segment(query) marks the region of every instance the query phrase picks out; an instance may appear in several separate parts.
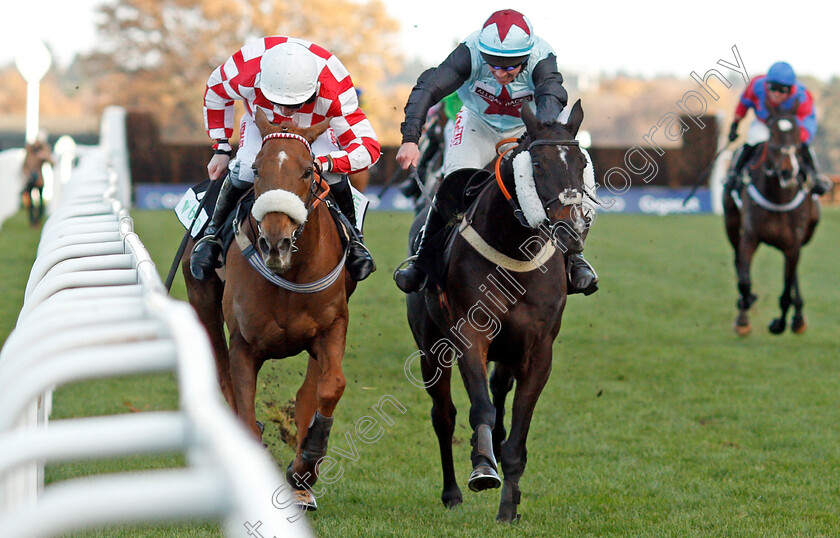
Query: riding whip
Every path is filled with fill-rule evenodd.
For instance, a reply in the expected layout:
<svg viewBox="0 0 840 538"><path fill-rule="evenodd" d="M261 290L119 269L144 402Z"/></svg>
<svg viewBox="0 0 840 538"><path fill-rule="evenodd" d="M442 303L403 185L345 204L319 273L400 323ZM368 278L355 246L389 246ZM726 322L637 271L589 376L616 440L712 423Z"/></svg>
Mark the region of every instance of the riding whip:
<svg viewBox="0 0 840 538"><path fill-rule="evenodd" d="M681 205L684 207L687 203L694 195L696 191L707 175L709 173L719 157L724 151L728 150L733 141L729 141L724 147L715 154L710 163L701 173Z"/></svg>
<svg viewBox="0 0 840 538"><path fill-rule="evenodd" d="M177 268L185 250L187 244L191 236L191 232L202 211L208 199L212 196L218 195L219 188L214 188L214 184L218 183L220 186L226 175L226 174L216 180L212 180L208 186L196 210L195 215L179 245L178 249L165 282L165 289L169 292L175 276Z"/></svg>

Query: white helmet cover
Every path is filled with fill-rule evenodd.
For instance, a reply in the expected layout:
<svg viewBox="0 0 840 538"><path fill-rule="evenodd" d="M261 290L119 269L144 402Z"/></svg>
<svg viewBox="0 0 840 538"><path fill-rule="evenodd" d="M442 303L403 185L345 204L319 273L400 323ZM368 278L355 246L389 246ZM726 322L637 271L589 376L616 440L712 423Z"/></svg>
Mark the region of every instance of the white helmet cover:
<svg viewBox="0 0 840 538"><path fill-rule="evenodd" d="M533 30L530 21L522 14L514 10L507 9L495 12L488 18L479 34L479 50L483 53L495 56L509 57L529 55L534 45Z"/></svg>
<svg viewBox="0 0 840 538"><path fill-rule="evenodd" d="M283 42L265 51L260 62L260 90L271 102L283 105L297 105L305 102L315 93L318 83L319 70L316 56L303 45L295 42Z"/></svg>

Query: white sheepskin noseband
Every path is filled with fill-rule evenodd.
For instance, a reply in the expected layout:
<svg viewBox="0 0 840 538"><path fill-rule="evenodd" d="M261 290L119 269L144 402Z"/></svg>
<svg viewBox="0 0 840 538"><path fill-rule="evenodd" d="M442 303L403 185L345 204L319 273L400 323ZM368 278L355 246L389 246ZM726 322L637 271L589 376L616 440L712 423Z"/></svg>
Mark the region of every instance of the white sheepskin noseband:
<svg viewBox="0 0 840 538"><path fill-rule="evenodd" d="M548 218L537 192L533 174L531 154L527 151L523 151L514 157L513 162L516 195L527 222L532 228L536 228Z"/></svg>
<svg viewBox="0 0 840 538"><path fill-rule="evenodd" d="M591 158L589 152L585 148L581 147L580 150L585 157L587 164L585 168L583 173L584 179L584 186L587 187L588 192L592 193L595 192L595 176L594 169Z"/></svg>
<svg viewBox="0 0 840 538"><path fill-rule="evenodd" d="M270 212L278 212L287 214L291 219L299 225L305 224L307 217L307 211L304 202L295 194L289 191L278 189L274 189L264 193L255 201L251 211L255 219L259 222Z"/></svg>

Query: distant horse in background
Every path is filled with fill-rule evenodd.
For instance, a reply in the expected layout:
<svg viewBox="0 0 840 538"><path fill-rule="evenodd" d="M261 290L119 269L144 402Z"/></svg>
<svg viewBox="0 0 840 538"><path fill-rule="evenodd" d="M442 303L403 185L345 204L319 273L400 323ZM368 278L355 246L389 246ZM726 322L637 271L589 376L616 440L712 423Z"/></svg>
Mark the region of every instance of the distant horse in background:
<svg viewBox="0 0 840 538"><path fill-rule="evenodd" d="M527 134L512 151L499 158L497 181L485 186L463 219L453 243L443 283L407 296L408 321L420 353L424 386L432 399L432 424L438 438L443 474L442 502L449 508L462 503L462 495L455 477L452 446L456 412L451 395L451 368L456 360L470 400L469 422L472 432L472 471L467 485L473 491L502 487L497 520L516 521L520 496L519 481L525 469L527 457L526 441L535 406L551 371L553 343L559 331L567 297L566 262L562 251L580 249L589 223L583 211L583 180L588 161L575 138L584 116L579 100L572 108L568 123L541 124L526 105L521 108ZM516 383L509 436L504 425L505 399ZM487 365L491 361L495 363L488 390ZM411 228L416 236L423 212ZM497 458L504 472L504 484L497 471ZM514 212L511 202L522 207Z"/></svg>
<svg viewBox="0 0 840 538"><path fill-rule="evenodd" d="M53 165L52 153L43 135L39 135L38 139L31 143L26 144L22 171L24 178L24 186L21 192L21 198L22 204L28 211L31 226L37 226L43 217L45 204L43 198L44 179L42 169L45 164Z"/></svg>
<svg viewBox="0 0 840 538"><path fill-rule="evenodd" d="M739 311L732 328L743 337L752 332L748 312L757 298L752 292L750 269L754 253L761 242L781 250L785 258L783 291L779 299L781 314L769 324L769 331L774 334L780 334L786 329L788 309L793 306L794 310L791 327L794 333L803 333L807 326L797 271L802 247L810 241L820 218L820 206L817 197L813 195L800 166L803 158L797 154L800 138L795 106L788 113L768 104L770 115L767 122L771 138L755 149L755 155L747 165L749 180L736 194L725 194L723 201L726 233L733 248L739 296L737 306Z"/></svg>
<svg viewBox="0 0 840 538"><path fill-rule="evenodd" d="M310 488L317 479L316 463L325 455L335 407L343 394L346 382L342 369L349 315L348 300L356 285L344 268L346 253L330 210L324 200L329 188L318 174L309 145L329 126L326 121L306 129L296 127L291 123L271 124L258 109L256 123L263 138L262 147L255 160L254 205L245 218L234 224L236 239L226 255L224 283L217 275L207 283L195 280L188 269L191 244L187 245L181 263L189 299L207 330L213 345L222 392L232 408L258 439L262 433L255 416L255 397L258 372L265 361L293 356L305 351L309 354L306 374L295 399L295 420L297 428L297 452L287 471L287 480L296 490L297 504L312 511L318 507ZM230 351L223 331L225 323L229 332Z"/></svg>

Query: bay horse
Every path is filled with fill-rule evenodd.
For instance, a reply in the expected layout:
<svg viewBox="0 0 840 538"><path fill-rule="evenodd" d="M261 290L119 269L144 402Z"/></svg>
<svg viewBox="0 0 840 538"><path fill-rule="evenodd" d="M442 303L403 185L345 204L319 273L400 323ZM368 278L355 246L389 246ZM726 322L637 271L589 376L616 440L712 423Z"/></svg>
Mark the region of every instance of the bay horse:
<svg viewBox="0 0 840 538"><path fill-rule="evenodd" d="M194 280L189 269L190 244L181 260L189 300L208 332L214 350L221 390L230 406L258 440L263 432L255 417L255 396L258 371L265 362L308 352L307 372L295 398L295 421L297 428L297 454L287 469L287 480L295 490L296 504L311 511L318 507L310 488L316 482L318 461L325 455L334 412L347 384L342 369L349 315L348 300L356 286L343 267L346 252L327 204L322 202L329 186L319 177L309 145L330 126L328 121L303 129L289 122L275 125L258 108L255 120L264 142L255 160L254 206L242 222L233 224L238 236L226 255L224 282L217 275L205 282ZM229 350L223 329L226 323L229 334Z"/></svg>
<svg viewBox="0 0 840 538"><path fill-rule="evenodd" d="M26 144L24 161L22 167L22 171L24 178L24 186L21 192L22 205L27 209L31 226L37 226L43 217L45 204L43 197L44 179L42 169L45 164L53 165L52 153L43 134L34 141Z"/></svg>
<svg viewBox="0 0 840 538"><path fill-rule="evenodd" d="M584 114L579 100L574 103L567 123L541 124L527 105L521 109L527 132L516 147L499 158L496 181L484 187L459 226L459 232L451 246L449 262L441 284L407 296L408 321L420 354L423 385L433 401L431 419L438 440L443 472L442 503L450 508L463 502L454 471L452 446L456 412L451 396L451 367L456 360L470 401L469 421L472 431L471 474L467 485L473 492L502 487L497 519L506 522L518 520L517 507L520 502L519 481L526 467L526 441L536 403L551 371L553 343L559 331L567 297L565 251L580 251L588 222L582 210L584 170L589 162L575 139ZM504 425L505 399L515 384L510 431L507 437ZM496 364L488 383L487 367L490 361ZM413 227L415 235L423 216L421 212ZM503 485L497 469L498 460L504 473Z"/></svg>
<svg viewBox="0 0 840 538"><path fill-rule="evenodd" d="M794 333L802 334L807 328L797 270L802 247L810 241L820 218L819 200L811 192L811 185L807 185L801 167L802 157L796 153L801 139L796 116L797 103L789 112L768 104L769 116L766 123L770 133L769 140L756 147L754 156L747 165L749 179L735 194L725 193L723 201L725 226L728 239L733 248L739 298L737 302L738 314L732 326L738 335L745 336L752 332L748 312L757 298L752 289L750 270L754 254L761 243L776 247L785 257L783 291L779 298L780 316L772 320L768 328L772 334L781 334L786 329L789 307L794 306L791 328Z"/></svg>

